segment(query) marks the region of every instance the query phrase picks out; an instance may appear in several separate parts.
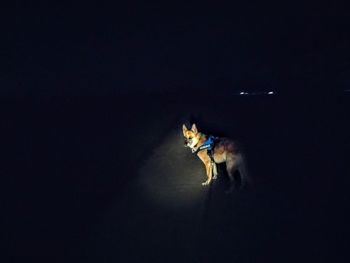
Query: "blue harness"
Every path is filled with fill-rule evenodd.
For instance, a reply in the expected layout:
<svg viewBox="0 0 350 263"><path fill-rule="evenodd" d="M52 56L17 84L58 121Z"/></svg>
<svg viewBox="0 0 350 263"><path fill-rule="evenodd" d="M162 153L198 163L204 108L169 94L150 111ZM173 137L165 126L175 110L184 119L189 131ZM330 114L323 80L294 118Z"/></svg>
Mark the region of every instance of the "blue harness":
<svg viewBox="0 0 350 263"><path fill-rule="evenodd" d="M207 151L207 153L212 160L213 160L212 153L213 155L213 152L215 140L217 140L218 139L212 136L209 136L207 140L194 152L194 154L198 154L198 152L199 152L206 149Z"/></svg>

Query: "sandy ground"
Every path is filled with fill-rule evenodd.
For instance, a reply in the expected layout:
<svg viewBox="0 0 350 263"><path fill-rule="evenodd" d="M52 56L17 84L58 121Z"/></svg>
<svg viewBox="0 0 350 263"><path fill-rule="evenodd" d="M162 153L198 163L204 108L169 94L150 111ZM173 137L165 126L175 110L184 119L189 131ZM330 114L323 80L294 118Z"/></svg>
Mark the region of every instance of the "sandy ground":
<svg viewBox="0 0 350 263"><path fill-rule="evenodd" d="M1 171L4 189L4 214L11 216L4 218L6 251L10 260L21 262L28 259L49 262L294 262L301 260L313 262L345 261L346 205L348 198L346 188L349 179L345 176L349 169L345 167L345 146L348 141L346 121L349 113L348 98L310 101L276 96L243 98L231 97L199 98L197 102L187 101L171 96L117 98L49 98L36 101L12 100L2 104L3 144L1 153L4 165ZM205 179L203 164L183 146L181 127L184 122L197 122L200 129L211 134L230 137L241 142L245 150L249 169L255 183L247 190L226 195L227 179L221 166L219 177L211 186L203 187L200 183Z"/></svg>

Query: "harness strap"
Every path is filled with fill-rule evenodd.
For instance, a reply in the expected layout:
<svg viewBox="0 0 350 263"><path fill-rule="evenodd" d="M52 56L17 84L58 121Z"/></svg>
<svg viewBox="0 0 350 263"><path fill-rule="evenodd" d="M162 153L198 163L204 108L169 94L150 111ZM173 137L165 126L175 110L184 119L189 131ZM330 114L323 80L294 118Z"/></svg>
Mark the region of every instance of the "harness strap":
<svg viewBox="0 0 350 263"><path fill-rule="evenodd" d="M201 151L206 149L207 151L207 153L212 161L213 161L213 153L214 143L217 138L213 137L214 136L209 136L207 140L194 152L194 154L198 154Z"/></svg>

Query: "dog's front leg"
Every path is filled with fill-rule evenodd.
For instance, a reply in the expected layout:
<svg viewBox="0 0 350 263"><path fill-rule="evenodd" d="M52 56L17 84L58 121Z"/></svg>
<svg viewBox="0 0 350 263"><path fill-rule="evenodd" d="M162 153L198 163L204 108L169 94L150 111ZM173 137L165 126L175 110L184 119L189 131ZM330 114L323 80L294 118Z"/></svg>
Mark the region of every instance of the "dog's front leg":
<svg viewBox="0 0 350 263"><path fill-rule="evenodd" d="M201 184L203 185L209 185L212 179L212 170L213 172L212 166L210 161L206 161L204 164L206 168L207 178L207 180L206 181Z"/></svg>

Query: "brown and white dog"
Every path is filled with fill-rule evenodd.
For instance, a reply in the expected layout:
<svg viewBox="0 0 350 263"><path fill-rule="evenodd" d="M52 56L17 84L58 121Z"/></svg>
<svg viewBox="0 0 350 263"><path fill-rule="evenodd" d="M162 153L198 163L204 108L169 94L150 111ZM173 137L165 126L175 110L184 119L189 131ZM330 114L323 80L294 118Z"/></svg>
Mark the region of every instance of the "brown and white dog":
<svg viewBox="0 0 350 263"><path fill-rule="evenodd" d="M211 159L206 149L198 151L197 155L201 160L204 164L206 169L207 179L202 185L208 185L211 183L212 179L216 179L217 175L217 168L216 164L225 163L227 172L231 183L228 192L232 191L235 185L234 182L234 173L238 170L240 175L241 183L241 187L245 186L249 181L248 175L246 171L244 160L243 156L236 143L230 139L224 138L219 138L215 143L213 147ZM182 128L185 139L185 146L191 148L193 154L198 150L200 146L204 144L208 138L205 134L199 132L195 124L192 125L191 129L189 129L183 124Z"/></svg>

